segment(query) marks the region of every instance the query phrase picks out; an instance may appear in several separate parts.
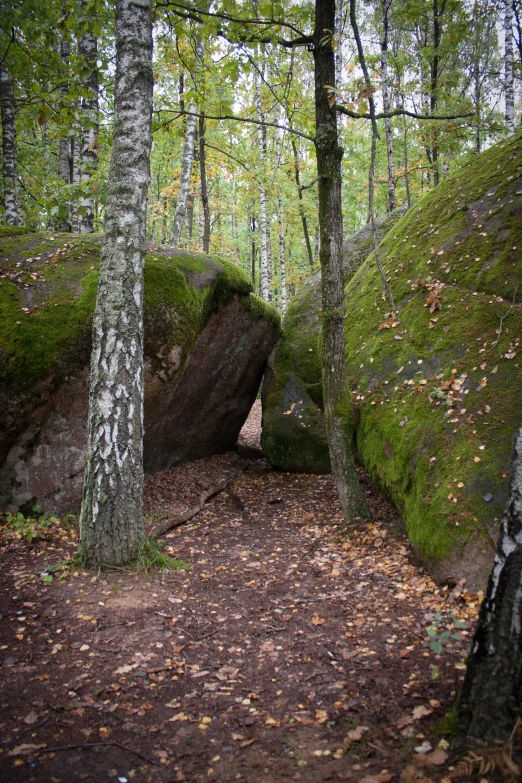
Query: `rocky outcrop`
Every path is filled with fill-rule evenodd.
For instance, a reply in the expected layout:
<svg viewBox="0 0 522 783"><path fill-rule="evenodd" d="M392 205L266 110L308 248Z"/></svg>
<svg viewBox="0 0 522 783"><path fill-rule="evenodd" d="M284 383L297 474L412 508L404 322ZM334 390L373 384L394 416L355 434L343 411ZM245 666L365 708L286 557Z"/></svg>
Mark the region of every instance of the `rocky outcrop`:
<svg viewBox="0 0 522 783"><path fill-rule="evenodd" d="M0 234L0 495L9 507L27 510L38 501L46 513L78 512L81 497L86 434L92 314L96 296L99 238L3 230ZM267 358L281 330L276 310L253 295L250 281L236 265L226 261L157 246L150 249L145 268L145 418L144 460L146 473L165 470L175 464L231 449L254 401Z"/></svg>
<svg viewBox="0 0 522 783"><path fill-rule="evenodd" d="M284 470L317 473L330 472L330 462L323 416L320 347L321 313L321 277L318 271L306 282L298 296L292 300L285 319L283 333L268 362L262 392L263 410L262 449L273 466ZM343 249L344 282L348 282L368 256L373 246L371 227L367 225L345 241ZM376 221L377 237L379 242L406 212L397 209L394 213Z"/></svg>
<svg viewBox="0 0 522 783"><path fill-rule="evenodd" d="M380 277L371 254L346 285L346 354L354 407L346 410L346 423L354 428L359 456L371 475L403 514L411 543L428 569L439 579L466 578L470 588L484 587L491 566L499 523L507 497L511 444L522 410L522 372L520 363L522 267L522 134L518 134L485 152L424 197L388 232L381 245L381 259L399 311L397 322L390 318L390 305L383 297ZM318 328L319 312L314 304L313 322L305 313L318 296L312 282L288 310L283 338L271 358L263 396L263 446L272 463L297 470L323 470L328 467L322 414ZM293 431L298 431L306 448L292 448Z"/></svg>

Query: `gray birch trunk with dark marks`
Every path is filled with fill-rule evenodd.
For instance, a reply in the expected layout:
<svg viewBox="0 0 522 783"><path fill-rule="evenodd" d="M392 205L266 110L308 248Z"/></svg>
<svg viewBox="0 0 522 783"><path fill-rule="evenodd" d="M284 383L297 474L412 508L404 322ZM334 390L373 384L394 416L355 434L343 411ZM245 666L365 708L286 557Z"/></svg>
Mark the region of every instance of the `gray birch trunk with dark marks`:
<svg viewBox="0 0 522 783"><path fill-rule="evenodd" d="M186 217L195 147L197 122L197 117L198 105L192 100L189 105L186 126L186 130L183 148L181 166L181 174L175 213L173 222L170 242L173 246L178 247L180 243L183 226ZM205 44L199 37L196 44L196 54L197 62L196 73L203 60Z"/></svg>
<svg viewBox="0 0 522 783"><path fill-rule="evenodd" d="M262 177L259 187L260 217L259 216L260 230L260 268L261 286L260 295L265 301L269 301L270 297L269 286L269 234L267 210L267 195L264 181L266 158L266 128L264 125L264 116L262 108L259 73L255 69L254 74L254 85L256 109L256 114L258 123L258 144L259 154L262 166Z"/></svg>
<svg viewBox="0 0 522 783"><path fill-rule="evenodd" d="M142 490L143 486L143 271L146 248L145 234L147 193L150 177L152 94L153 90L151 0L116 0L116 40L115 121L98 292L93 324L93 348L91 368L87 456L80 524L80 555L86 564L123 565L132 560L144 535Z"/></svg>
<svg viewBox="0 0 522 783"><path fill-rule="evenodd" d="M472 736L507 739L521 715L522 689L522 425L516 434L513 453L510 495L503 519L492 572L490 576L486 594L481 608L459 704L459 712L463 728Z"/></svg>
<svg viewBox="0 0 522 783"><path fill-rule="evenodd" d="M72 183L72 174L71 141L70 137L67 135L60 138L58 145L58 178L62 180L67 184ZM60 56L64 70L64 74L68 69L69 65L70 47L70 42L67 38L63 38L60 42ZM67 215L62 217L57 227L58 230L66 232L71 230L71 224L69 212L69 207L67 207ZM59 91L63 98L64 103L66 103L69 91L69 85L68 81L63 81L59 86Z"/></svg>
<svg viewBox="0 0 522 783"><path fill-rule="evenodd" d="M84 60L89 75L85 85L85 94L82 99L81 108L81 116L82 130L81 137L78 141L78 152L80 164L78 171L78 184L83 186L79 200L79 208L75 213L73 222L74 230L80 233L90 233L94 231L94 195L91 189L87 190L87 185L97 167L98 151L99 76L97 66L97 38L89 31L82 35L79 42L78 53Z"/></svg>
<svg viewBox="0 0 522 783"><path fill-rule="evenodd" d="M343 151L338 142L337 121L335 103L330 100L328 88L335 84L335 64L332 42L335 20L335 0L316 0L314 43L316 132L315 141L318 175L321 279L322 283L322 373L325 419L331 464L344 516L348 520L357 517L369 518L369 511L355 471L352 433L347 431L340 408L352 402L346 384L344 326L344 288L342 254L342 238L341 167Z"/></svg>
<svg viewBox="0 0 522 783"><path fill-rule="evenodd" d="M9 226L17 226L21 222L17 195L18 191L17 170L16 109L12 79L6 67L0 65L0 111L2 126L2 149L3 171L3 182L4 188L3 201L5 217L5 223Z"/></svg>
<svg viewBox="0 0 522 783"><path fill-rule="evenodd" d="M505 40L504 49L504 86L505 108L505 124L509 132L513 133L515 129L514 112L514 83L513 60L514 56L513 49L513 0L504 0L504 36Z"/></svg>

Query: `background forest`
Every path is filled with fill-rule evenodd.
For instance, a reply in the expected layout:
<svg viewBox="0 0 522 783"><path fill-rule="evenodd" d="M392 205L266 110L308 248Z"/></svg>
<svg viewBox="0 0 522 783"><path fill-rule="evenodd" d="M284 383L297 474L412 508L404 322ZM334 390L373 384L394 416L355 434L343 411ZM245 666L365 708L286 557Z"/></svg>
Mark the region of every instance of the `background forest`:
<svg viewBox="0 0 522 783"><path fill-rule="evenodd" d="M158 2L155 7L155 74L152 169L147 232L152 241L218 254L239 263L254 281L256 292L282 309L318 261L318 221L314 131L313 66L309 45L295 46L296 35L313 30L313 3L201 2ZM411 203L473 155L514 129L520 116L515 101L521 80L521 0L375 0L358 3L358 22L372 89L363 76L350 22L348 3L338 0L335 99L346 112L339 120L343 158L343 211L345 236L367 222L372 128L367 115L371 92L378 112L408 111L380 121L374 184L376 215ZM0 78L3 144L4 215L0 219L8 224L82 233L102 230L113 125L114 11L106 0L72 0L44 3L39 0L22 0L0 11ZM455 116L455 119L422 121L412 115Z"/></svg>

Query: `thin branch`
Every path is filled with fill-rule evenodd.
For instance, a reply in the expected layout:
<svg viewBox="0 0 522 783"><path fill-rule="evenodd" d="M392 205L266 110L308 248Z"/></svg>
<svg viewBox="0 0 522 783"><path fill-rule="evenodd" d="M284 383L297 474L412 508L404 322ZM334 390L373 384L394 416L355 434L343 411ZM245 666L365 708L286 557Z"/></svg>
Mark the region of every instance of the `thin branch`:
<svg viewBox="0 0 522 783"><path fill-rule="evenodd" d="M509 316L513 309L515 305L515 300L518 289L518 283L514 292L512 304L511 306L503 316L497 313L497 317L501 320L500 321L497 339L491 343L491 347L497 347L499 343L501 335L503 331L503 321Z"/></svg>
<svg viewBox="0 0 522 783"><path fill-rule="evenodd" d="M161 522L152 529L151 535L160 536L173 529L187 522L199 513L207 501L227 488L227 486L237 479L241 473L247 469L249 464L244 462L239 469L229 474L221 483L202 494L196 504L181 514L166 519Z"/></svg>
<svg viewBox="0 0 522 783"><path fill-rule="evenodd" d="M250 118L245 118L234 115L209 115L205 113L205 118L215 120L229 120L258 125L264 125L276 128L280 128L291 134L307 139L309 141L314 142L314 137L291 128L279 125L280 124L265 121L263 122ZM182 115L199 117L200 113L183 110L181 111L176 112L176 116L154 130L158 130L170 124ZM160 111L173 111L165 109Z"/></svg>
<svg viewBox="0 0 522 783"><path fill-rule="evenodd" d="M374 113L373 118L376 120L390 118L398 116L407 116L422 120L432 120L441 121L448 120L465 119L477 116L473 113L449 115L430 115L420 114L401 108L387 112ZM355 119L372 119L372 113L367 113L357 112L347 109L344 105L336 104L336 110L341 113Z"/></svg>
<svg viewBox="0 0 522 783"><path fill-rule="evenodd" d="M97 742L81 744L76 744L38 749L33 752L40 754L45 753L52 753L71 750L82 749L97 747L111 746L120 748L129 752L140 758L148 763L157 766L161 766L158 762L116 741L108 741L104 742Z"/></svg>

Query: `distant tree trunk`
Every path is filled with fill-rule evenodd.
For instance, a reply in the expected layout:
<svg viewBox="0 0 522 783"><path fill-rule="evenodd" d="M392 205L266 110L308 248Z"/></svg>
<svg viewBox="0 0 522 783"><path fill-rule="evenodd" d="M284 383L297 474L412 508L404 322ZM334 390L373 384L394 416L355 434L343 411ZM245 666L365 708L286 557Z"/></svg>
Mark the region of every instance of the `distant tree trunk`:
<svg viewBox="0 0 522 783"><path fill-rule="evenodd" d="M151 0L116 0L116 60L114 133L98 292L93 324L93 348L91 368L87 456L80 524L80 556L86 564L124 565L132 560L144 535L143 510L143 270L146 247L146 212L150 167L152 100L153 81Z"/></svg>
<svg viewBox="0 0 522 783"><path fill-rule="evenodd" d="M335 27L336 46L335 57L335 87L337 91L342 91L342 86L343 58L342 45L344 18L344 0L336 0ZM337 119L339 128L342 120L342 114Z"/></svg>
<svg viewBox="0 0 522 783"><path fill-rule="evenodd" d="M210 240L211 224L209 202L208 189L206 173L206 159L205 136L205 120L204 113L201 113L199 120L199 153L200 175L201 198L203 214L203 221L202 242L203 252L208 254L210 247Z"/></svg>
<svg viewBox="0 0 522 783"><path fill-rule="evenodd" d="M99 77L97 65L98 43L92 31L88 31L81 36L77 53L84 59L89 75L84 87L85 93L82 99L81 109L82 129L79 152L81 163L79 174L79 184L83 185L90 180L97 168L98 154L98 123L99 101ZM76 230L80 233L92 233L94 229L94 194L91 188L90 192L82 192L79 199L79 209L76 215Z"/></svg>
<svg viewBox="0 0 522 783"><path fill-rule="evenodd" d="M430 69L430 108L431 114L435 114L438 101L440 58L440 47L442 32L442 18L446 4L446 0L442 0L440 7L439 0L433 0L433 52ZM440 180L440 175L438 163L439 154L438 139L438 130L432 129L433 140L431 150L431 163L434 187L438 185Z"/></svg>
<svg viewBox="0 0 522 783"><path fill-rule="evenodd" d="M62 180L68 185L72 182L71 138L67 135L59 139L58 150L58 178ZM69 62L70 50L70 41L65 37L60 40L60 57L65 71L67 70ZM71 231L70 209L67 206L67 215L62 217L57 227L60 231L66 232ZM65 80L59 87L59 91L63 97L64 101L66 100L69 92L69 83Z"/></svg>
<svg viewBox="0 0 522 783"><path fill-rule="evenodd" d="M175 247L179 246L184 221L186 216L188 196L189 192L194 155L197 121L197 105L194 101L190 101L186 124L186 130L182 156L181 174L176 207L173 223L170 242ZM197 38L196 47L197 71L203 60L205 45L203 39Z"/></svg>
<svg viewBox="0 0 522 783"><path fill-rule="evenodd" d="M269 251L267 205L267 196L264 184L259 184L260 220L260 234L261 296L265 301L269 301L270 296L269 289ZM262 108L259 73L254 69L254 87L257 119L259 124L258 127L258 146L260 158L262 166L262 177L264 177L264 168L266 160L266 129L264 125L264 117Z"/></svg>
<svg viewBox="0 0 522 783"><path fill-rule="evenodd" d="M513 0L504 0L504 34L505 38L504 59L504 82L505 104L505 124L510 133L513 133L515 129L514 114L514 85L513 62L514 57L513 48Z"/></svg>
<svg viewBox="0 0 522 783"><path fill-rule="evenodd" d="M281 311L283 318L286 313L287 305L286 282L286 271L285 248L284 218L283 205L283 200L281 194L279 194L278 201L278 218L279 240L280 281L281 287Z"/></svg>
<svg viewBox="0 0 522 783"><path fill-rule="evenodd" d="M21 221L18 200L17 155L16 120L16 109L12 79L6 67L0 65L0 110L2 126L2 148L4 195L3 199L5 216L5 221L8 226L17 226Z"/></svg>
<svg viewBox="0 0 522 783"><path fill-rule="evenodd" d="M314 262L306 215L304 209L302 187L300 181L299 159L297 146L293 137L291 141L293 151L294 161L294 171L295 179L299 201L299 212L302 224L303 231L309 266L314 267Z"/></svg>
<svg viewBox="0 0 522 783"><path fill-rule="evenodd" d="M355 517L369 517L369 512L355 470L352 436L348 431L340 407L350 402L345 373L344 309L344 288L342 254L341 164L343 151L338 142L336 108L330 105L328 87L335 83L335 66L332 40L335 18L335 0L316 0L314 43L316 132L315 141L319 186L320 255L322 286L322 373L325 419L331 464L343 512L347 521Z"/></svg>
<svg viewBox="0 0 522 783"><path fill-rule="evenodd" d="M510 489L510 495L503 519L493 568L479 616L459 704L459 712L463 727L471 736L508 739L516 722L521 717L522 687L522 425L516 435L514 443Z"/></svg>
<svg viewBox="0 0 522 783"><path fill-rule="evenodd" d="M383 0L382 4L383 16L383 37L381 41L381 75L382 89L383 111L389 114L391 107L390 91L389 82L388 57L389 12L391 5L391 0ZM388 209L390 212L396 209L396 199L395 195L396 183L395 166L393 144L393 137L391 119L388 117L384 119L387 153L388 175Z"/></svg>
<svg viewBox="0 0 522 783"><path fill-rule="evenodd" d="M404 179L406 191L407 200L407 204L408 210L411 206L411 196L409 183L408 164L408 137L407 139L408 131L407 121L405 115L403 115L403 144L404 166Z"/></svg>

